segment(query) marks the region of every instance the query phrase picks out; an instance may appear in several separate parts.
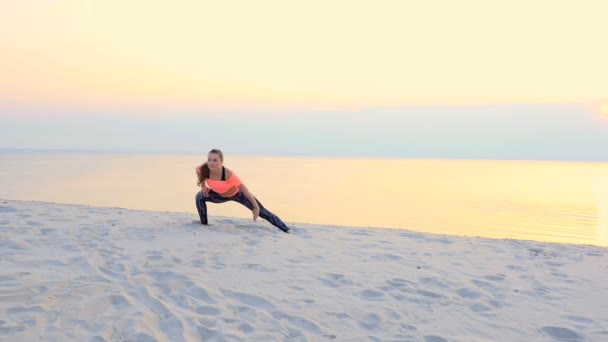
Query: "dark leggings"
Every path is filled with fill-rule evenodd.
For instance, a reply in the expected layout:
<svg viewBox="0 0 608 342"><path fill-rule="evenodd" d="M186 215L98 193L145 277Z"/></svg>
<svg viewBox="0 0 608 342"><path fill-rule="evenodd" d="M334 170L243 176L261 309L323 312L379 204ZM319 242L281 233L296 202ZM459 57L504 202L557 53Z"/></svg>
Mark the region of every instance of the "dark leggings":
<svg viewBox="0 0 608 342"><path fill-rule="evenodd" d="M208 196L204 196L200 190L195 196L196 205L200 218L201 224L206 225L208 224L206 201L214 203L223 203L229 201L235 201L243 205L252 211L254 209L252 204L241 191L230 197L223 197L212 190L210 190ZM286 232L290 229L282 220L263 206L258 199L254 197L260 209L259 216L283 231Z"/></svg>

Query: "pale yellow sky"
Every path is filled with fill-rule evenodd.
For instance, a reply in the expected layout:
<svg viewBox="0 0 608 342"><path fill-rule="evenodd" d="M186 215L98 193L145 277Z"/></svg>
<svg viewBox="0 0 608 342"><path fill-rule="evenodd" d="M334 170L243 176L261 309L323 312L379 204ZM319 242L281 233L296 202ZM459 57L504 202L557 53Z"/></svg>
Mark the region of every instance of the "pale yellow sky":
<svg viewBox="0 0 608 342"><path fill-rule="evenodd" d="M606 42L608 1L490 1L311 1L114 1L33 1L5 0L0 3L0 101L9 104L32 103L55 106L78 106L195 108L199 106L241 108L261 107L310 108L393 106L413 104L460 104L534 102L605 102L608 95L608 46Z"/></svg>

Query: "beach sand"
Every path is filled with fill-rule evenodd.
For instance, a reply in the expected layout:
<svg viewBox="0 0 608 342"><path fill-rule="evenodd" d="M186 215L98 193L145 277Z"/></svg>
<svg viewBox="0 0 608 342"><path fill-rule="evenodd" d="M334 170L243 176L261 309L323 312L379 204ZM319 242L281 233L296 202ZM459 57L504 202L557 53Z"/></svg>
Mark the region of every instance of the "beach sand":
<svg viewBox="0 0 608 342"><path fill-rule="evenodd" d="M312 341L608 341L608 249L603 247L427 234L408 230L293 224L294 234L285 234L264 221L210 216L210 226L196 224L197 214L145 211L8 200L0 200L0 341Z"/></svg>

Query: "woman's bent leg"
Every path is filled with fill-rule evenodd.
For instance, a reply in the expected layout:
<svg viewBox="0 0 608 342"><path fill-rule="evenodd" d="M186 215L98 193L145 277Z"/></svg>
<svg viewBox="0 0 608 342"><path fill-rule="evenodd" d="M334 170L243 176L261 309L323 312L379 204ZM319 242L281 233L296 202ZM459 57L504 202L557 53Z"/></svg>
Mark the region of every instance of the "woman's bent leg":
<svg viewBox="0 0 608 342"><path fill-rule="evenodd" d="M285 232L287 232L291 229L277 216L264 207L258 199L254 197L260 209L260 213L259 216L269 222L273 225ZM248 208L248 209L253 210L253 205L241 191L235 195L229 198L240 203Z"/></svg>
<svg viewBox="0 0 608 342"><path fill-rule="evenodd" d="M195 201L198 213L200 218L201 224L206 225L208 224L207 209L206 202L209 201L215 203L222 203L227 201L230 199L222 197L218 194L212 191L210 191L208 196L204 196L200 190L195 197Z"/></svg>

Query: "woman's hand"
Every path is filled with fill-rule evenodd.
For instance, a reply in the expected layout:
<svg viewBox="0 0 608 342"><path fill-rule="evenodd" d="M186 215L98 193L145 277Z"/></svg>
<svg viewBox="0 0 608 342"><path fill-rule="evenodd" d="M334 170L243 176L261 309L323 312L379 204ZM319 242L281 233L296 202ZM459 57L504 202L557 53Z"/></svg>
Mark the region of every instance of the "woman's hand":
<svg viewBox="0 0 608 342"><path fill-rule="evenodd" d="M207 186L202 186L201 189L201 193L206 197L208 197L210 189L211 188L205 187Z"/></svg>
<svg viewBox="0 0 608 342"><path fill-rule="evenodd" d="M256 206L257 207L254 207L252 211L253 215L253 220L256 221L259 215L260 209L260 208Z"/></svg>

